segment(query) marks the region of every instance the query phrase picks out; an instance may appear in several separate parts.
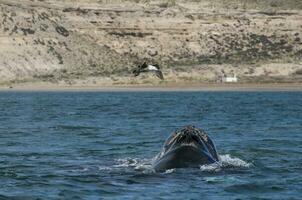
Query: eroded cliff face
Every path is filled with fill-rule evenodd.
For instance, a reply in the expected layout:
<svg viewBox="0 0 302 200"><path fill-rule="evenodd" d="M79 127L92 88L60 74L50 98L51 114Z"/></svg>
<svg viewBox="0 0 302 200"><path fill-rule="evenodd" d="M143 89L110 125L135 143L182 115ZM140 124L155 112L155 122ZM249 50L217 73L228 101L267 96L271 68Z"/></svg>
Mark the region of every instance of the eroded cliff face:
<svg viewBox="0 0 302 200"><path fill-rule="evenodd" d="M34 3L23 1L16 3L6 2L0 1L0 22L1 24L0 29L1 33L0 42L1 46L0 51L0 77L2 81L42 79L55 80L79 78L89 76L99 76L117 72L123 69L127 70L131 65L130 61L131 57L124 57L104 44L99 44L96 38L88 34L82 32L86 25L80 22L76 15L69 19L64 12L64 7L58 7L44 3ZM81 20L85 20L84 16Z"/></svg>
<svg viewBox="0 0 302 200"><path fill-rule="evenodd" d="M299 71L302 59L302 12L298 10L282 11L284 10L271 11L223 9L205 7L199 3L187 3L181 2L170 4L151 1L147 4L137 4L129 2L109 4L82 0L75 3L71 1L41 0L32 1L22 0L16 1L0 0L0 82L35 80L47 80L51 81L79 79L90 77L119 76L130 76L133 67L144 60L161 64L171 79L180 71L191 74L201 80L210 81L215 79L215 75L225 68L242 76L265 76L276 69L267 63L278 63L282 65L279 71L275 73L290 76ZM265 64L265 70L260 73L256 66Z"/></svg>

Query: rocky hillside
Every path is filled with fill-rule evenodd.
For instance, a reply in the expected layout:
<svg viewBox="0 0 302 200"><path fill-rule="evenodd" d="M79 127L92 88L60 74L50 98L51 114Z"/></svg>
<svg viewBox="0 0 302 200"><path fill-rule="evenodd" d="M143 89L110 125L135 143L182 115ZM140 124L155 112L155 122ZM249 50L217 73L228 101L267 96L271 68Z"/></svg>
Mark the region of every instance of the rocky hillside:
<svg viewBox="0 0 302 200"><path fill-rule="evenodd" d="M266 77L265 81L271 81L270 77L290 77L290 80L299 81L302 73L302 13L298 6L294 9L274 6L261 8L235 3L224 6L224 1L213 3L209 1L146 1L135 3L131 1L115 1L79 0L75 1L67 0L0 0L0 83L41 80L54 82L84 79L93 77L98 78L109 77L113 80L119 80L119 77L130 77L132 68L144 60L161 64L168 80L203 81L214 81L216 76L222 71L229 73L237 73L244 81L259 81L259 77Z"/></svg>

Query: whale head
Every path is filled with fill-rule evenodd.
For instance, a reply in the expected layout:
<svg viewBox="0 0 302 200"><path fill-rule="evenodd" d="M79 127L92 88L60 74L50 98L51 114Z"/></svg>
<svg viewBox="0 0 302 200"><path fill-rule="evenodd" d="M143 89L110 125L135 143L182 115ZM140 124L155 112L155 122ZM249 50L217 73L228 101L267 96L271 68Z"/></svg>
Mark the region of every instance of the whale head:
<svg viewBox="0 0 302 200"><path fill-rule="evenodd" d="M167 140L165 141L163 149L160 154L156 158L153 166L157 169L163 169L178 168L194 166L200 166L200 165L213 163L219 161L219 158L214 144L207 134L201 129L195 127L191 125L184 127L177 130L169 136Z"/></svg>

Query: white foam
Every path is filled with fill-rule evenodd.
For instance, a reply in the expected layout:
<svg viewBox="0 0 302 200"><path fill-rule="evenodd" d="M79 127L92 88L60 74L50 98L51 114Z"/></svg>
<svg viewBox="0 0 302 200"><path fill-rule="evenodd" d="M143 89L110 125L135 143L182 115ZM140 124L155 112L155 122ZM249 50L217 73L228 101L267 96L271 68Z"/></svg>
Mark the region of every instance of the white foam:
<svg viewBox="0 0 302 200"><path fill-rule="evenodd" d="M200 166L200 170L206 172L216 172L221 170L221 166L220 163L212 163L214 164L202 165Z"/></svg>
<svg viewBox="0 0 302 200"><path fill-rule="evenodd" d="M138 162L139 164L139 159L135 158L124 158L122 159L117 159L118 164L114 165L114 167L133 167L137 166Z"/></svg>
<svg viewBox="0 0 302 200"><path fill-rule="evenodd" d="M204 180L209 183L214 183L223 182L223 179L220 177L204 177Z"/></svg>
<svg viewBox="0 0 302 200"><path fill-rule="evenodd" d="M223 167L234 167L245 168L249 168L251 165L251 163L246 162L243 160L239 158L233 157L232 157L228 154L224 155L221 155L220 158L222 166Z"/></svg>
<svg viewBox="0 0 302 200"><path fill-rule="evenodd" d="M165 171L164 174L168 174L172 173L176 171L176 169L169 169Z"/></svg>
<svg viewBox="0 0 302 200"><path fill-rule="evenodd" d="M82 167L79 169L75 169L69 171L73 172L84 172L89 171L89 168L87 167Z"/></svg>
<svg viewBox="0 0 302 200"><path fill-rule="evenodd" d="M103 166L98 166L98 170L103 171L109 171L113 169L111 167Z"/></svg>
<svg viewBox="0 0 302 200"><path fill-rule="evenodd" d="M252 165L251 164L241 159L236 157L232 157L231 155L227 154L220 156L220 161L212 164L206 165L202 165L200 166L200 170L206 172L218 172L224 169L234 169L238 168L240 169L244 168L248 168ZM130 167L134 169L135 170L140 171L143 173L148 174L155 173L155 171L152 166L153 159L128 158L124 158L122 159L117 159L117 164L113 165L114 168L126 168ZM175 169L169 169L164 172L164 174L168 174L172 173L176 171ZM109 170L112 168L106 167L99 167L99 170Z"/></svg>
<svg viewBox="0 0 302 200"><path fill-rule="evenodd" d="M218 172L222 170L222 169L233 168L248 168L252 165L250 163L246 162L240 158L232 157L228 154L224 155L222 155L220 156L220 160L219 162L207 165L204 165L200 166L200 170L202 171L209 172Z"/></svg>
<svg viewBox="0 0 302 200"><path fill-rule="evenodd" d="M116 167L132 167L135 169L133 170L141 171L141 172L146 174L155 173L155 171L152 167L151 160L147 159L131 158L126 158L124 159L119 159L117 160L118 164L113 166Z"/></svg>

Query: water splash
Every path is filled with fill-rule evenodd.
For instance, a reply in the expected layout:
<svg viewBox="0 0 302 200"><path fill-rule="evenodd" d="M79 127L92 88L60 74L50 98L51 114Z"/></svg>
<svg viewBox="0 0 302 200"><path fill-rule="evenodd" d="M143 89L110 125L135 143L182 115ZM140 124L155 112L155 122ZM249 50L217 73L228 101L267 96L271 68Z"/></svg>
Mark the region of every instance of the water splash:
<svg viewBox="0 0 302 200"><path fill-rule="evenodd" d="M221 164L219 163L212 163L214 164L202 165L200 166L200 170L204 172L217 172L221 170Z"/></svg>
<svg viewBox="0 0 302 200"><path fill-rule="evenodd" d="M228 154L224 155L222 155L220 156L222 167L227 168L231 167L240 168L249 168L252 164L245 161L239 158L233 157L232 157Z"/></svg>
<svg viewBox="0 0 302 200"><path fill-rule="evenodd" d="M153 161L149 159L130 158L125 158L123 159L117 159L118 164L117 164L113 166L117 168L126 167L131 167L135 169L133 170L140 171L146 174L155 173L155 171L152 166L151 162Z"/></svg>
<svg viewBox="0 0 302 200"><path fill-rule="evenodd" d="M117 161L117 164L113 166L116 167L135 167L139 164L137 163L140 163L140 159L136 158L130 158L126 157L128 158L119 159L115 160Z"/></svg>
<svg viewBox="0 0 302 200"><path fill-rule="evenodd" d="M200 170L204 172L218 172L222 170L233 169L241 169L248 168L252 165L251 164L241 159L236 157L232 157L231 155L227 154L223 155L220 155L220 161L216 163L206 165L202 165L200 166ZM114 168L133 168L134 170L143 172L148 174L155 173L155 171L152 166L152 163L153 159L128 158L124 158L122 159L117 159L117 164L113 165ZM169 169L164 172L164 174L168 174L176 172L176 169Z"/></svg>
<svg viewBox="0 0 302 200"><path fill-rule="evenodd" d="M168 174L172 173L176 171L176 169L169 169L165 171L164 174Z"/></svg>
<svg viewBox="0 0 302 200"><path fill-rule="evenodd" d="M251 163L249 163L241 159L236 157L232 157L228 154L224 154L226 155L220 155L220 160L219 162L207 165L202 165L200 166L200 170L206 172L218 172L225 169L240 169L249 168L251 165Z"/></svg>

